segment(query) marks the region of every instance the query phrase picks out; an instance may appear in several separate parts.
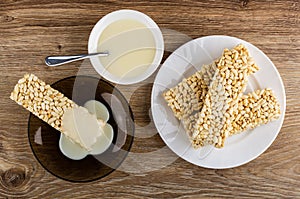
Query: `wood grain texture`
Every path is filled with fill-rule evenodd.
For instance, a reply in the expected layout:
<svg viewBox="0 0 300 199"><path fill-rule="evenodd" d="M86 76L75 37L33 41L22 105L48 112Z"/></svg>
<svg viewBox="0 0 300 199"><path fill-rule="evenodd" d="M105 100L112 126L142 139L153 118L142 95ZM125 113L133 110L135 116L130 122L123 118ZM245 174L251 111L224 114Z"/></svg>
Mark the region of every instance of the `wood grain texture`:
<svg viewBox="0 0 300 199"><path fill-rule="evenodd" d="M300 122L300 66L300 31L299 16L300 6L298 0L258 1L249 0L215 1L182 1L178 0L152 1L124 1L112 0L108 1L88 0L0 0L0 88L1 92L0 127L0 198L57 198L62 196L68 198L120 197L133 198L164 198L235 197L294 198L300 198L300 140L299 136ZM26 72L32 72L48 83L52 83L62 78L77 74L96 74L88 62L76 62L57 68L48 68L44 66L43 58L50 54L74 54L86 52L89 33L96 22L103 16L112 11L125 8L139 10L152 17L163 30L166 43L166 51L164 59L175 49L190 39L208 35L228 35L238 37L254 44L266 53L277 67L283 79L287 98L287 106L284 124L278 137L268 150L255 160L247 164L233 169L221 170L204 169L193 165L179 158L162 168L144 173L130 173L123 171L116 171L99 181L82 184L66 182L53 176L42 168L33 155L28 142L27 133L28 112L22 109L8 98L16 81ZM149 112L150 104L150 95L154 74L146 82L129 87L118 86L130 102L136 119L137 135L131 151L143 157L143 153L156 151L163 148L163 155L156 154L154 161L145 160L143 164L134 164L134 161L127 164L133 168L159 167L159 160L166 161L174 159L175 155L167 149L155 129Z"/></svg>

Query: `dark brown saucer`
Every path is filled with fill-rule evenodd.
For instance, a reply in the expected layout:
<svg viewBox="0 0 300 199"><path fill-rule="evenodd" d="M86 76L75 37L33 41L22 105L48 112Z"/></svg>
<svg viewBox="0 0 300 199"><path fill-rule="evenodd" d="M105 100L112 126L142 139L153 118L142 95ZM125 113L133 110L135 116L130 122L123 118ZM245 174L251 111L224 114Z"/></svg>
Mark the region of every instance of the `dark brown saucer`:
<svg viewBox="0 0 300 199"><path fill-rule="evenodd" d="M32 114L30 114L28 124L28 135L31 148L36 158L46 170L55 176L67 181L76 182L87 182L97 180L113 172L123 161L126 157L131 147L134 136L134 121L131 109L125 97L112 85L104 80L93 77L85 76L73 76L61 80L51 85L55 89L61 92L70 99L82 106L87 101L93 99L101 102L108 108L110 115L108 122L114 129L114 136L112 144L104 153L97 155L89 155L81 160L72 160L62 154L59 148L59 144L60 132L55 129Z"/></svg>

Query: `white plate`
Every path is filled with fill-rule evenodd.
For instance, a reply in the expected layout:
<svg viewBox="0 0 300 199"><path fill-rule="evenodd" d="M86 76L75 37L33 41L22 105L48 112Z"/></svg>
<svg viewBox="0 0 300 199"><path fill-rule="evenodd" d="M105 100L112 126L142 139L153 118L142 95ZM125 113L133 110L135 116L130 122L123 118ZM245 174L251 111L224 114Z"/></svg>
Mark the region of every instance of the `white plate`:
<svg viewBox="0 0 300 199"><path fill-rule="evenodd" d="M280 76L276 68L269 58L260 50L253 45L243 40L237 38L226 36L208 36L193 40L180 47L168 57L160 69L156 77L152 90L151 109L155 125L160 135L169 148L179 156L189 162L202 167L220 169L236 167L244 164L256 158L261 154L272 144L279 132L283 123L286 106L286 100L284 87ZM224 48L231 48L240 43L244 44L248 49L260 69L259 71L249 77L249 81L246 93L256 89L271 88L274 92L280 104L281 114L279 119L246 132L230 137L226 140L225 145L222 149L213 148L207 156L200 155L209 151L209 146L197 150L193 149L187 136L179 121L175 118L171 110L161 95L165 90L173 87L179 83L184 77L188 77L201 68L202 64L208 64L217 58L220 57Z"/></svg>

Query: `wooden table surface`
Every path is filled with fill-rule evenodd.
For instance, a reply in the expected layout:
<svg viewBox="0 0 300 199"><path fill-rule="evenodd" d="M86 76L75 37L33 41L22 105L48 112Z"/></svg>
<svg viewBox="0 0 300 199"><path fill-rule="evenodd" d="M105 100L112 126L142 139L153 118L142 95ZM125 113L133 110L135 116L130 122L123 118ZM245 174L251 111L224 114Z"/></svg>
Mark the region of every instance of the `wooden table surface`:
<svg viewBox="0 0 300 199"><path fill-rule="evenodd" d="M40 198L61 197L69 198L116 197L140 198L207 197L253 197L280 198L285 197L300 198L300 97L300 48L299 1L285 0L271 1L236 0L228 1L178 1L124 1L112 0L108 1L86 0L0 0L0 88L1 92L0 127L0 197ZM219 170L201 168L191 164L178 157L167 148L157 132L149 115L151 87L155 74L143 83L131 86L118 86L128 99L133 111L137 127L136 137L131 150L135 160L116 171L98 181L87 183L71 183L55 177L44 169L34 157L27 139L27 125L29 113L10 100L9 96L17 80L27 72L32 72L48 83L52 83L62 78L78 74L97 75L88 61L73 63L56 68L45 67L44 57L51 54L60 55L86 53L89 34L94 24L103 16L111 11L128 8L141 11L153 18L163 30L166 44L165 60L174 49L191 39L209 35L228 35L238 37L254 44L266 53L276 66L284 82L287 100L287 107L284 123L279 135L271 146L261 156L247 164L233 169ZM152 159L146 158L149 153L153 153Z"/></svg>

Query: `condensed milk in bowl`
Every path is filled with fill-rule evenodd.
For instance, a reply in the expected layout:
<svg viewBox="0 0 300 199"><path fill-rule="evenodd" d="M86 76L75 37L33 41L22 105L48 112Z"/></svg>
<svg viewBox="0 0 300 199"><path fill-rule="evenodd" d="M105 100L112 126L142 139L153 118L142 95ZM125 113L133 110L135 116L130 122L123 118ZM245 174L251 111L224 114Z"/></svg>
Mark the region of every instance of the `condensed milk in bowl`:
<svg viewBox="0 0 300 199"><path fill-rule="evenodd" d="M89 53L109 51L109 55L105 57L96 57L90 58L92 64L94 68L101 76L110 81L119 84L133 84L142 81L151 75L157 68L162 60L164 49L164 43L162 33L156 23L148 16L140 12L133 10L119 10L108 14L99 20L93 29L89 37L88 48Z"/></svg>

